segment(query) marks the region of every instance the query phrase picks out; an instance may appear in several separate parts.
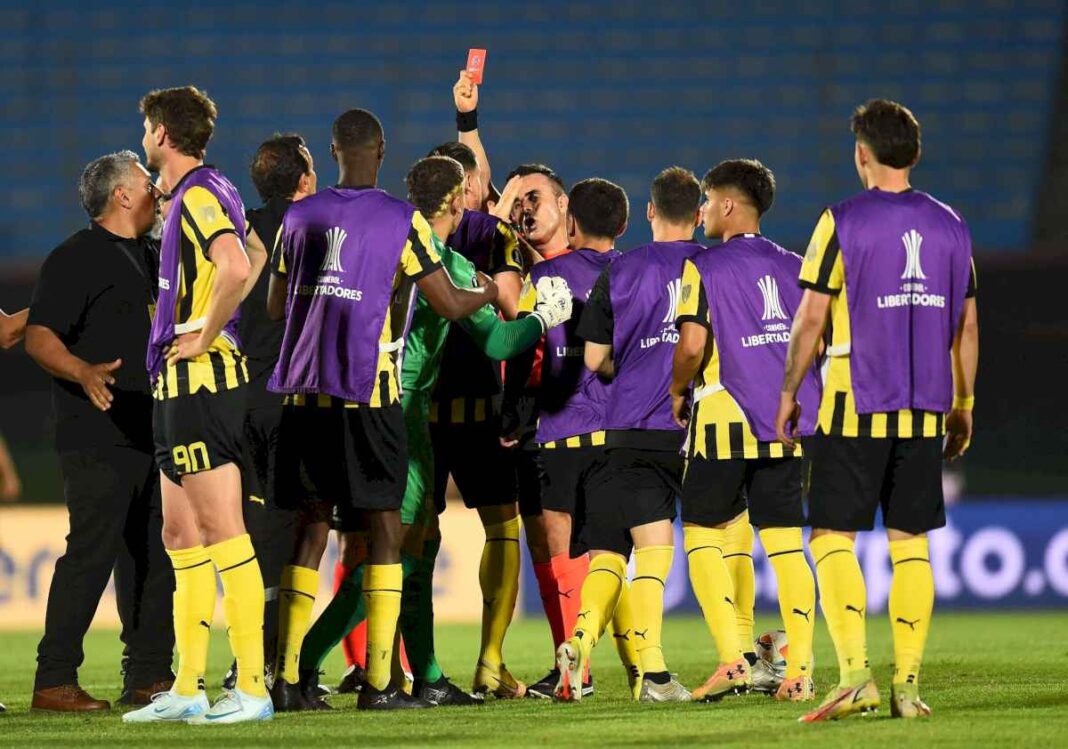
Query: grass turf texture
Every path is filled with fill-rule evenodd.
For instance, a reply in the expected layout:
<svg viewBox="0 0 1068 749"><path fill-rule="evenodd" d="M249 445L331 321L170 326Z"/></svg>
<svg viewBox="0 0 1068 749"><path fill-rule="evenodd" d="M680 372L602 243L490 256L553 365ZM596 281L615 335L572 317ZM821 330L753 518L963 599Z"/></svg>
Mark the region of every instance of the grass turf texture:
<svg viewBox="0 0 1068 749"><path fill-rule="evenodd" d="M354 697L332 697L333 713L279 714L273 722L238 726L122 725L117 711L92 717L28 714L38 633L0 633L0 697L9 709L0 719L0 746L203 746L216 740L221 747L256 746L484 746L593 747L674 745L829 747L976 746L1066 746L1068 735L1068 612L993 614L936 614L921 682L921 693L935 711L932 720L908 722L889 719L889 685L892 657L888 619L883 614L869 621L870 656L884 700L879 716L808 727L795 722L803 708L754 694L714 704L639 705L625 701L625 679L612 645L607 639L595 652L596 695L578 705L559 705L539 700L499 701L473 708L446 708L410 713L369 714L354 711ZM714 668L714 651L703 621L695 618L668 618L663 629L667 662L690 688L699 685ZM514 624L506 646L509 667L520 679L538 680L550 665L548 625L530 616ZM88 637L81 683L96 697L114 700L120 691L119 662L121 648L115 632L94 632ZM468 688L478 641L477 626L439 626L439 656L447 673L460 685ZM837 678L834 657L823 621L817 625L816 680L821 697ZM209 696L218 695L218 683L230 657L223 633L216 631L212 642ZM329 659L324 682L335 686L344 668L339 652ZM760 618L756 632L776 626L776 619Z"/></svg>

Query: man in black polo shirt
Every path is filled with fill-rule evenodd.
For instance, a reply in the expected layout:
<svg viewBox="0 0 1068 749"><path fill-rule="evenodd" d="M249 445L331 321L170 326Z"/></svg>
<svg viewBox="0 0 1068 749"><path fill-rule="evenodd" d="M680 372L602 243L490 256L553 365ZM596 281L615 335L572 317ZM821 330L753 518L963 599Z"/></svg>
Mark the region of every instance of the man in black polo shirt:
<svg viewBox="0 0 1068 749"><path fill-rule="evenodd" d="M159 193L135 153L125 151L101 157L87 166L79 182L80 198L92 222L54 249L44 263L33 296L26 333L26 352L52 376L56 439L71 527L65 554L57 561L48 599L44 636L39 646L32 709L68 711L108 710L109 702L95 699L78 686L77 671L84 658L82 643L112 570L122 625L124 689L120 704L148 704L153 693L170 688L173 644L172 610L173 572L162 545L160 498L152 432L152 401L143 359L147 346L158 268L158 248L147 236L153 227Z"/></svg>

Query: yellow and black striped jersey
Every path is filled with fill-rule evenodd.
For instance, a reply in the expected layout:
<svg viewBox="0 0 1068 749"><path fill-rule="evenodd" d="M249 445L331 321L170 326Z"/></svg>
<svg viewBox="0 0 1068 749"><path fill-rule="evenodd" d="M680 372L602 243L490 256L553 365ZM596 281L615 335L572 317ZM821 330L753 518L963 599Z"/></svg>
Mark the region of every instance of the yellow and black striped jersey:
<svg viewBox="0 0 1068 749"><path fill-rule="evenodd" d="M848 437L900 438L937 437L944 435L944 414L906 409L888 413L858 414L852 389L849 355L851 336L845 268L832 211L828 209L821 215L805 254L799 279L801 287L831 296L828 328L825 335L826 357L823 368L823 391L818 420L818 430L823 434ZM977 283L974 260L966 296L975 296Z"/></svg>
<svg viewBox="0 0 1068 749"><path fill-rule="evenodd" d="M693 402L687 441L687 459L700 458L715 460L796 457L801 455L800 443L794 450L787 449L780 441L759 441L753 433L743 410L727 390L720 387ZM702 390L720 384L720 354L712 332L711 316L704 284L697 266L687 258L684 262L676 321L677 326L687 323L699 324L708 329L705 357L694 383L695 396L702 395Z"/></svg>
<svg viewBox="0 0 1068 749"><path fill-rule="evenodd" d="M415 282L441 267L441 257L435 248L432 229L422 214L416 210L412 216L410 229L393 279L389 306L378 338L379 350L375 382L369 402L365 404L346 402L352 406L361 405L373 407L383 407L399 403L401 393L399 364L402 352L394 343L401 339L409 317L409 307L416 301L413 292ZM287 271L280 232L270 259L272 273L285 278ZM316 399L309 396L304 403L329 406L337 405L320 398Z"/></svg>
<svg viewBox="0 0 1068 749"><path fill-rule="evenodd" d="M170 208L181 212L181 234L179 264L179 283L176 299L174 332L178 336L201 330L205 322L217 269L210 259L210 246L220 236L231 233L239 236L234 223L216 196L207 188L197 185L185 190L180 204ZM154 385L155 398L160 399L195 393L202 389L212 392L231 389L248 383L248 376L245 358L238 349L236 339L225 329L210 345L207 352L193 359L166 366Z"/></svg>

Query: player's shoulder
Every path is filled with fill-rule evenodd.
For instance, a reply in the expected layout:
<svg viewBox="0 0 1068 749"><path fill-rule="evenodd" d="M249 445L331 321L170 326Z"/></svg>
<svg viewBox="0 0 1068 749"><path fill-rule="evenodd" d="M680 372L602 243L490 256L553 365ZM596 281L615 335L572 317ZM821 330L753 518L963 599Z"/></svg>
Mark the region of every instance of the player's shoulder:
<svg viewBox="0 0 1068 749"><path fill-rule="evenodd" d="M488 235L499 231L506 233L514 234L513 230L507 223L484 211L466 209L461 220L468 232L481 235Z"/></svg>
<svg viewBox="0 0 1068 749"><path fill-rule="evenodd" d="M952 224L961 227L966 227L966 223L962 216L958 211L948 204L923 191L915 190L914 192L922 203L929 207L929 209L936 213Z"/></svg>

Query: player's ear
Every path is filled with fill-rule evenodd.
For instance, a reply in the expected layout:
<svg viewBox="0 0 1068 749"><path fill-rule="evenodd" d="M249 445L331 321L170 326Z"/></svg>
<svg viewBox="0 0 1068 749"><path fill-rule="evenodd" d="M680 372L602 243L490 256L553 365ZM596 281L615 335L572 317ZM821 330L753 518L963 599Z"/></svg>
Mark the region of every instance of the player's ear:
<svg viewBox="0 0 1068 749"><path fill-rule="evenodd" d="M570 213L565 213L565 227L566 235L570 241L572 239L576 236L577 224L574 218Z"/></svg>
<svg viewBox="0 0 1068 749"><path fill-rule="evenodd" d="M383 138L378 145L377 159L380 164L384 159L385 149L385 142Z"/></svg>
<svg viewBox="0 0 1068 749"><path fill-rule="evenodd" d="M330 153L332 158L336 163L338 160L338 156L335 142L331 142L330 147Z"/></svg>
<svg viewBox="0 0 1068 749"><path fill-rule="evenodd" d="M625 219L616 234L616 238L623 235L626 231L628 227L629 221Z"/></svg>
<svg viewBox="0 0 1068 749"><path fill-rule="evenodd" d="M646 216L648 221L651 222L656 219L656 212L654 204L650 200L647 204L647 209Z"/></svg>
<svg viewBox="0 0 1068 749"><path fill-rule="evenodd" d="M561 212L566 212L569 204L569 196L565 193L561 193L557 198L558 207Z"/></svg>

